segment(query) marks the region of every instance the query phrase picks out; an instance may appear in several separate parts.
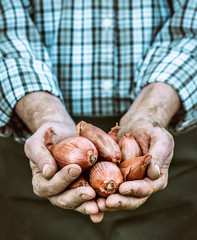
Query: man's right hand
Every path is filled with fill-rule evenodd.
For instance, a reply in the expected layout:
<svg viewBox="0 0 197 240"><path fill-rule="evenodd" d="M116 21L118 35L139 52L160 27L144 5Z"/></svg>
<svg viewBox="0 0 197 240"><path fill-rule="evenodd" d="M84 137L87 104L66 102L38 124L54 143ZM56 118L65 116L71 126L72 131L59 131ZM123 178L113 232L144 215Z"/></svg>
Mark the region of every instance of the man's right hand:
<svg viewBox="0 0 197 240"><path fill-rule="evenodd" d="M82 187L75 189L66 189L72 181L74 181L81 173L81 168L76 164L71 164L63 168L59 171L57 171L57 166L56 162L51 154L45 146L44 135L47 129L52 127L54 134L51 142L56 143L60 141L65 138L73 136L75 133L71 127L65 124L57 122L51 122L43 124L26 142L25 145L25 154L29 159L33 177L32 181L34 193L38 196L47 198L52 204L61 208L66 209L71 209L75 210L84 214L96 214L99 212L98 207L94 200L96 194L92 187Z"/></svg>
<svg viewBox="0 0 197 240"><path fill-rule="evenodd" d="M81 168L75 164L69 165L58 171L57 165L55 160L45 145L44 135L48 128L52 128L55 134L52 137L52 143L54 144L64 139L72 136L76 134L76 127L74 122L66 110L59 98L47 92L33 92L26 95L18 101L15 107L15 111L17 114L30 130L34 134L25 142L25 153L29 159L33 177L32 181L35 194L40 197L45 197L54 205L64 209L72 209L84 214L88 214L93 222L100 222L103 217L103 213L99 211L97 203L93 200L96 194L92 187L80 187L76 189L68 189L69 184L77 178L81 173Z"/></svg>

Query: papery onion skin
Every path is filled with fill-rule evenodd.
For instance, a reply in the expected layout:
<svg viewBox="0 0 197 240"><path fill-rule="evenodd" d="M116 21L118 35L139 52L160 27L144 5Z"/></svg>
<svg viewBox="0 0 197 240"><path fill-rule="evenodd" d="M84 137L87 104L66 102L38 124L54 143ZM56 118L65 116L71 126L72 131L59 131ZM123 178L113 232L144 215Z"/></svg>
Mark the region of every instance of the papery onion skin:
<svg viewBox="0 0 197 240"><path fill-rule="evenodd" d="M111 162L105 161L100 161L102 162L98 162L90 169L89 178L89 182L96 192L98 196L102 197L106 197L118 191L119 185L123 182L123 178L120 170L118 166L115 164Z"/></svg>
<svg viewBox="0 0 197 240"><path fill-rule="evenodd" d="M121 153L120 149L118 145L109 135L99 128L83 121L82 121L77 124L77 131L79 135L84 137L88 139L92 142L93 142L97 149L98 149L99 155L102 160L110 161L117 164L118 165L121 161Z"/></svg>
<svg viewBox="0 0 197 240"><path fill-rule="evenodd" d="M110 131L109 133L108 131L108 135L117 143L118 143L118 141L117 137L115 133Z"/></svg>
<svg viewBox="0 0 197 240"><path fill-rule="evenodd" d="M67 138L54 145L51 142L50 135L54 134L53 130L51 129L50 129L46 132L45 137L45 144L57 162L61 169L62 168L70 164L77 164L81 167L83 171L87 169L93 165L97 160L98 156L98 152L96 148L92 142L85 138L80 136L75 136Z"/></svg>
<svg viewBox="0 0 197 240"><path fill-rule="evenodd" d="M79 187L86 186L90 186L87 179L86 178L83 174L79 176L76 180L72 182L69 186L70 189L75 189Z"/></svg>
<svg viewBox="0 0 197 240"><path fill-rule="evenodd" d="M122 137L121 138L119 142L119 146L121 150L122 157L122 161L124 161L133 158L137 157L142 156L142 152L140 146L134 137L129 134L126 135Z"/></svg>
<svg viewBox="0 0 197 240"><path fill-rule="evenodd" d="M45 145L46 146L49 151L53 145L52 140L52 135L55 134L55 133L52 128L53 127L49 128L48 128L45 133L44 137Z"/></svg>
<svg viewBox="0 0 197 240"><path fill-rule="evenodd" d="M152 158L152 155L148 154L146 155L134 158L129 159L122 162L119 166L120 169L124 180L125 181L140 180L144 178L146 171L147 166L148 166Z"/></svg>
<svg viewBox="0 0 197 240"><path fill-rule="evenodd" d="M117 122L116 125L117 126L112 127L110 131L109 130L108 134L116 143L118 143L117 134L120 129L120 125L119 127Z"/></svg>

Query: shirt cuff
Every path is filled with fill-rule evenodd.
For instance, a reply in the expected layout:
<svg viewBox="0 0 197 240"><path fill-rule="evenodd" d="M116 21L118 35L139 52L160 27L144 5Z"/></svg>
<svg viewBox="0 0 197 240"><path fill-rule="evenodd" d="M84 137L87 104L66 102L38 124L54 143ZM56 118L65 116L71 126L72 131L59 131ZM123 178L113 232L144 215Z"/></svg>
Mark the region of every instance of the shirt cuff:
<svg viewBox="0 0 197 240"><path fill-rule="evenodd" d="M46 91L58 97L63 101L63 99L57 83L56 79L51 72L47 64L43 62L38 60L20 59L4 59L0 64L0 70L1 68L0 77L1 78L0 85L0 137L14 137L15 141L24 142L30 135L30 131L26 128L24 124L20 119L14 112L14 108L19 99L20 99L28 93L38 91Z"/></svg>
<svg viewBox="0 0 197 240"><path fill-rule="evenodd" d="M148 54L144 61L140 67L140 70L135 82L136 86L134 90L133 94L136 98L140 92L143 87L150 83L157 82L163 82L168 84L172 86L177 92L181 100L182 104L181 108L171 121L168 127L171 132L175 134L181 133L190 130L196 126L197 122L197 72L195 67L197 63L194 57L190 54L182 52L167 48L153 48Z"/></svg>

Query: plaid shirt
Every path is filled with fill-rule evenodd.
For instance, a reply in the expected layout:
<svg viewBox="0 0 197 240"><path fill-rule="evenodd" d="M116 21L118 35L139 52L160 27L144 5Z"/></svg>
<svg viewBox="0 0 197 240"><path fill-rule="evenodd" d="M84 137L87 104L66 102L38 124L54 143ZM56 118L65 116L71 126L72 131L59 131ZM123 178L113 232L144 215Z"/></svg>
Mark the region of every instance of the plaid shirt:
<svg viewBox="0 0 197 240"><path fill-rule="evenodd" d="M143 86L153 82L166 82L176 89L182 101L182 108L174 118L171 125L176 133L194 127L197 121L197 0L175 0L171 1L165 0L98 0L0 0L0 7L0 129L2 137L12 135L20 137L27 137L27 130L20 119L16 115L13 110L17 101L27 93L35 91L47 91L61 98L65 103L67 110L71 115L88 116L102 116L123 114L139 93Z"/></svg>

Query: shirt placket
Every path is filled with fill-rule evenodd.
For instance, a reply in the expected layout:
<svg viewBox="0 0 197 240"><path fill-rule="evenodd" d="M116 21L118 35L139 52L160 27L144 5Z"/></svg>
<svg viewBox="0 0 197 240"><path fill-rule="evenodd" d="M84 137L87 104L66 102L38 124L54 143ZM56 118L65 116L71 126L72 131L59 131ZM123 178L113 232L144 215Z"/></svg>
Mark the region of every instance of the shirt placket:
<svg viewBox="0 0 197 240"><path fill-rule="evenodd" d="M102 110L103 114L107 114L111 113L113 106L112 95L113 97L113 87L114 73L113 69L114 65L114 49L113 45L114 39L114 33L113 35L114 28L113 7L113 1L109 1L108 0L107 5L103 6L101 14L101 80L100 78L101 83L100 88L101 86L101 97L102 105L103 109ZM106 5L106 1L102 1L105 2Z"/></svg>

